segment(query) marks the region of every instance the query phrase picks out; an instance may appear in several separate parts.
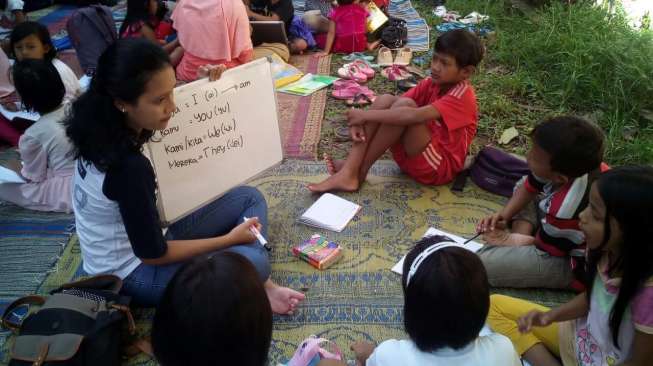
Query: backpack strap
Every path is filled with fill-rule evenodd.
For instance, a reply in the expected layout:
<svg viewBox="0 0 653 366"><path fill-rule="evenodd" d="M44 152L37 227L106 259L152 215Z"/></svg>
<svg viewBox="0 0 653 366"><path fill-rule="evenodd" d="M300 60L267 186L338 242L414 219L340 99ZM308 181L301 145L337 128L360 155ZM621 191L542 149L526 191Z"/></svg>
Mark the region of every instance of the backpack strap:
<svg viewBox="0 0 653 366"><path fill-rule="evenodd" d="M4 328L14 331L16 331L20 328L20 324L15 323L9 320L9 316L14 310L20 306L25 305L43 305L45 302L45 297L37 295L30 295L18 299L11 303L5 310L2 315L1 323Z"/></svg>

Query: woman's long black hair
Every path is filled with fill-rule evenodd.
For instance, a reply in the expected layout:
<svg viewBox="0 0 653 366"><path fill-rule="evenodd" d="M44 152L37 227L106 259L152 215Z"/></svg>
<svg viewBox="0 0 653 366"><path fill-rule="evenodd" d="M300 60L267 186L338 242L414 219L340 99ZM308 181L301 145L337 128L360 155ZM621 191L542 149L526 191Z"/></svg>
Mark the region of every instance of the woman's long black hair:
<svg viewBox="0 0 653 366"><path fill-rule="evenodd" d="M126 154L140 151L143 145L152 135L154 131L144 130L139 134L128 126L125 114L116 108L115 101L119 100L133 105L144 92L146 85L154 74L168 67L172 67L167 53L160 47L149 41L142 39L119 40L108 48L100 57L96 71L88 91L83 94L73 103L71 113L65 122L66 132L76 151L76 157L92 163L101 171L106 171L113 165L119 162Z"/></svg>
<svg viewBox="0 0 653 366"><path fill-rule="evenodd" d="M653 238L653 167L647 166L627 166L613 169L602 174L596 183L598 191L605 204L606 210L603 242L599 248L589 251L588 269L587 298L589 303L591 296L592 286L597 273L597 264L611 235L610 222L611 217L615 219L623 236L618 255L610 265L609 272L618 275L622 278L617 298L610 314L609 323L615 347L620 348L618 342L620 325L627 307L646 281L653 276L653 246L651 242Z"/></svg>

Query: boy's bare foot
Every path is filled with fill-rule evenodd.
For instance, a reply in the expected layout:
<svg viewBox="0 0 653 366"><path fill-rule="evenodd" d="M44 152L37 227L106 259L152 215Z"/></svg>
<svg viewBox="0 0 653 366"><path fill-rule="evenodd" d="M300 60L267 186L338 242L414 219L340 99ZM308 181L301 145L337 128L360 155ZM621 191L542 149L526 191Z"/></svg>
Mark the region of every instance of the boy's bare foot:
<svg viewBox="0 0 653 366"><path fill-rule="evenodd" d="M327 167L327 171L329 175L333 175L339 171L344 165L344 160L336 160L332 159L330 155L323 153L323 158L325 162Z"/></svg>
<svg viewBox="0 0 653 366"><path fill-rule="evenodd" d="M483 234L483 240L492 245L503 246L519 246L532 245L534 242L534 237L527 235L516 233L511 233L507 230L496 229Z"/></svg>
<svg viewBox="0 0 653 366"><path fill-rule="evenodd" d="M276 284L269 279L264 283L264 285L273 313L283 315L292 315L296 309L298 304L305 299L305 295L302 293L291 289L287 287L282 287Z"/></svg>
<svg viewBox="0 0 653 366"><path fill-rule="evenodd" d="M340 191L351 192L359 190L359 180L356 174L352 175L347 171L343 169L341 169L320 183L308 185L308 189L314 192L318 193L332 191Z"/></svg>

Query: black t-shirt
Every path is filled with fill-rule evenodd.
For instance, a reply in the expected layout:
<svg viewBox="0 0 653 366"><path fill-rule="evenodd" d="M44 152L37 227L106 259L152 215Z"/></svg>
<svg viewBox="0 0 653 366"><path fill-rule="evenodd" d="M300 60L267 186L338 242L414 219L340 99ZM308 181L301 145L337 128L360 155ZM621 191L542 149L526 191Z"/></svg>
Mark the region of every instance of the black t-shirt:
<svg viewBox="0 0 653 366"><path fill-rule="evenodd" d="M294 9L293 5L292 0L279 0L276 4L271 4L271 0L251 0L251 7L252 11L268 16L271 16L271 13L275 13L279 16L280 20L284 22L287 30L289 28L293 18L294 14Z"/></svg>
<svg viewBox="0 0 653 366"><path fill-rule="evenodd" d="M102 189L107 198L117 202L126 232L135 255L140 258L146 258L150 259L162 257L167 252L167 244L162 232L156 201L156 184L154 171L148 159L140 153L134 153L126 156L119 166L110 168L106 174Z"/></svg>

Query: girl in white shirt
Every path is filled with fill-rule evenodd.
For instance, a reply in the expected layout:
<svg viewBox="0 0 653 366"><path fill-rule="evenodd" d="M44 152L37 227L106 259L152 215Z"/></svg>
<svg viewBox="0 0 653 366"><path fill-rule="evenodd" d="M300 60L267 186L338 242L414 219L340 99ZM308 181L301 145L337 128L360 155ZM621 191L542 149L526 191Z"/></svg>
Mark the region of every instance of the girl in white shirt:
<svg viewBox="0 0 653 366"><path fill-rule="evenodd" d="M504 336L497 334L479 336L489 310L489 286L486 272L482 263L476 254L442 236L426 237L418 242L405 259L402 280L405 301L404 310L404 327L409 336L407 340L387 340L376 346L366 342L357 342L352 347L359 365L375 366L396 365L427 365L431 366L448 365L464 366L468 365L501 366L521 366L520 361L510 341Z"/></svg>
<svg viewBox="0 0 653 366"><path fill-rule="evenodd" d="M49 32L45 26L37 22L27 21L16 26L12 31L10 38L10 48L13 55L17 61L21 61L25 59L43 59L51 61L59 73L65 88L64 102L71 102L81 93L79 81L73 71L63 62L56 58L56 50L52 42Z"/></svg>

